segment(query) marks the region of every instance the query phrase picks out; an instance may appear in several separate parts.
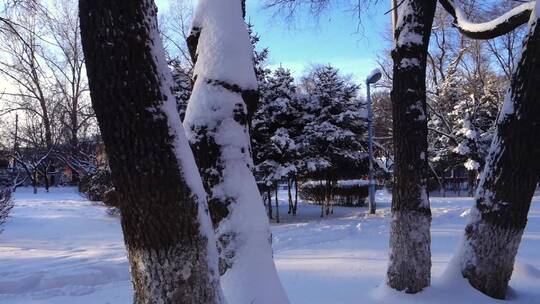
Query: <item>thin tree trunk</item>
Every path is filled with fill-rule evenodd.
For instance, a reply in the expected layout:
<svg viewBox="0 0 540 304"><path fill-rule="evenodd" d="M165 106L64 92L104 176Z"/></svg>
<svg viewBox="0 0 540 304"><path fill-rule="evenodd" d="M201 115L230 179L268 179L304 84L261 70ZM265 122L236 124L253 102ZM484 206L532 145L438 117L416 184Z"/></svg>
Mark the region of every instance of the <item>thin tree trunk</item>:
<svg viewBox="0 0 540 304"><path fill-rule="evenodd" d="M205 199L205 193L177 112L171 89L172 78L169 71L158 31L156 7L152 0L80 0L81 34L91 92L91 98L108 155L114 183L120 198L121 221L134 289L134 303L223 303L219 282L215 242Z"/></svg>
<svg viewBox="0 0 540 304"><path fill-rule="evenodd" d="M273 219L272 204L272 198L271 189L272 188L268 187L267 195L268 203L268 215L269 219Z"/></svg>
<svg viewBox="0 0 540 304"><path fill-rule="evenodd" d="M291 214L293 211L293 203L291 190L292 184L292 180L289 176L287 180L288 192L288 214Z"/></svg>
<svg viewBox="0 0 540 304"><path fill-rule="evenodd" d="M42 110L42 120L45 131L45 141L47 149L51 149L53 142L52 137L51 124L48 112L48 107L46 102L44 98L40 99L40 103Z"/></svg>
<svg viewBox="0 0 540 304"><path fill-rule="evenodd" d="M443 197L446 197L446 178L443 170L442 181L442 185Z"/></svg>
<svg viewBox="0 0 540 304"><path fill-rule="evenodd" d="M278 191L278 183L276 183L275 186L275 196L276 214L276 222L279 223L280 221L279 208Z"/></svg>
<svg viewBox="0 0 540 304"><path fill-rule="evenodd" d="M330 213L330 206L332 197L331 192L331 186L332 188L331 182L328 178L326 182L326 197L325 202L326 200L325 207L325 213L327 217Z"/></svg>
<svg viewBox="0 0 540 304"><path fill-rule="evenodd" d="M44 179L45 187L46 192L49 192L50 182L48 176L48 170L47 166L45 166L43 175Z"/></svg>
<svg viewBox="0 0 540 304"><path fill-rule="evenodd" d="M335 198L333 190L332 193L330 203L330 214L333 214L334 200Z"/></svg>
<svg viewBox="0 0 540 304"><path fill-rule="evenodd" d="M436 4L436 0L405 0L398 9L397 27L394 35L396 44L392 53L394 63L393 70L393 86L391 95L393 112L393 136L395 156L395 183L392 197L389 264L387 272L387 283L390 288L409 293L416 293L430 285L431 256L430 249L430 232L431 214L426 186L428 169L427 160L427 133L425 75L427 51Z"/></svg>
<svg viewBox="0 0 540 304"><path fill-rule="evenodd" d="M475 187L477 174L476 170L468 170L468 196L472 197L474 195L474 191Z"/></svg>
<svg viewBox="0 0 540 304"><path fill-rule="evenodd" d="M332 189L331 187L331 192L330 209L330 214L333 214L334 198L335 198L334 196L334 192L336 185L337 187L337 182L333 182L331 185Z"/></svg>
<svg viewBox="0 0 540 304"><path fill-rule="evenodd" d="M33 194L37 194L38 178L37 170L34 170L32 173L32 179L31 177L33 189Z"/></svg>
<svg viewBox="0 0 540 304"><path fill-rule="evenodd" d="M540 169L540 90L540 28L537 17L533 11L532 17L534 22L529 31L517 69L513 75L510 89L498 119L497 129L476 195L476 203L471 213L471 220L465 231L465 239L461 249L461 272L473 287L494 298L504 299L512 272L515 258L526 225L529 208L538 180ZM537 11L540 5L536 4Z"/></svg>
<svg viewBox="0 0 540 304"><path fill-rule="evenodd" d="M295 191L295 195L293 211L293 216L296 216L297 212L298 200L298 178L296 174L294 177Z"/></svg>
<svg viewBox="0 0 540 304"><path fill-rule="evenodd" d="M324 195L321 202L321 213L320 217L323 218L324 216L324 212L326 201L327 194L326 193L327 190L326 183L325 184L324 190L325 189ZM323 186L322 181L320 183L321 187Z"/></svg>

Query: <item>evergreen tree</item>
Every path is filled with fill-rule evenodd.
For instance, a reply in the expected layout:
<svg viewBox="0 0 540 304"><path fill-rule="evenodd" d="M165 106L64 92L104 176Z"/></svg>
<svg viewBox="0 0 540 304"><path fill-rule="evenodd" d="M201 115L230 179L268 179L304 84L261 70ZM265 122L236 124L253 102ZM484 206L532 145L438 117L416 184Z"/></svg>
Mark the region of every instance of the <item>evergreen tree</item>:
<svg viewBox="0 0 540 304"><path fill-rule="evenodd" d="M462 156L460 163L468 170L469 184L469 196L473 195L478 173L484 165L492 138L494 131L494 125L499 106L502 101L499 86L500 84L494 76L482 81L478 80L478 75L474 75L472 80L466 81L470 85L465 87L466 95L454 107L453 111L449 113L449 117L455 126L454 131L454 137L456 138L457 144L452 151Z"/></svg>
<svg viewBox="0 0 540 304"><path fill-rule="evenodd" d="M267 193L267 202L271 201L269 193L271 189L277 192L277 184L285 178L290 185L295 176L299 159L298 149L295 140L301 130L301 126L297 125L300 114L296 102L296 88L293 78L288 70L278 67L272 75L265 77L263 94L253 122L253 127L255 170L262 191ZM289 213L296 213L293 207L292 198L289 193ZM272 209L269 205L269 217Z"/></svg>
<svg viewBox="0 0 540 304"><path fill-rule="evenodd" d="M362 110L363 106L357 98L358 86L339 74L338 69L328 65L315 68L304 80L304 89L309 100L304 106L305 113L302 118L306 123L299 140L301 144L301 149L308 175L314 175L326 179L331 179L353 177L366 172L365 161L366 157L364 133L366 129L365 114Z"/></svg>
<svg viewBox="0 0 540 304"><path fill-rule="evenodd" d="M305 125L297 140L299 145L305 174L310 177L327 181L327 194L329 199L332 183L341 178L357 178L367 172L367 168L364 133L366 129L365 114L362 110L363 106L356 97L359 86L342 76L336 68L329 65L317 67L303 79L303 88L306 92L307 102L303 104L303 114L301 118ZM327 198L326 213L330 212Z"/></svg>
<svg viewBox="0 0 540 304"><path fill-rule="evenodd" d="M481 73L468 75L456 66L449 70L444 80L438 88L438 94L431 100L430 118L429 125L432 131L429 138L430 144L429 150L431 159L440 170L445 171L451 168L463 166L469 173L469 195L472 196L478 172L483 168L494 129L494 124L503 93L501 92L502 80L493 73L488 71ZM483 63L476 62L478 70Z"/></svg>
<svg viewBox="0 0 540 304"><path fill-rule="evenodd" d="M169 61L169 66L171 70L174 83L173 88L173 94L175 98L177 105L177 109L183 122L188 102L193 88L192 75L192 69L187 68L182 65L179 59L173 59Z"/></svg>
<svg viewBox="0 0 540 304"><path fill-rule="evenodd" d="M272 71L266 67L266 63L269 55L269 51L267 47L260 50L257 49L257 45L260 40L260 36L253 31L253 25L250 23L248 23L248 32L250 36L250 41L254 48L253 57L255 72L258 82L264 82L266 78Z"/></svg>

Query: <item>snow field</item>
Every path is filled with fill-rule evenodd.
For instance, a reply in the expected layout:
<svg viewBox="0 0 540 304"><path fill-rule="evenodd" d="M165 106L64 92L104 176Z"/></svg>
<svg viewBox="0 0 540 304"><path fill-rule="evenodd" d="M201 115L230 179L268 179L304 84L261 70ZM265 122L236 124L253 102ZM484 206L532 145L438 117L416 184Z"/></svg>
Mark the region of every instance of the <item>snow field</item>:
<svg viewBox="0 0 540 304"><path fill-rule="evenodd" d="M308 304L325 303L476 303L540 303L540 293L540 192L536 194L532 204L528 223L517 258L508 301L493 300L474 290L455 272L445 271L456 248L468 219L469 209L473 202L471 198L431 197L433 217L432 230L432 287L417 295L408 295L390 290L384 284L387 260L390 197L384 190L377 193L378 210L375 216L367 216L365 208L334 207L334 215L321 219L319 206L300 204L297 218L287 214L286 190L279 194L281 223L272 225L274 257L282 283L292 303ZM4 226L5 230L0 236L0 303L105 303L116 304L131 302L132 291L119 220L107 214L104 207L92 203L79 196L75 188L53 188L49 194L40 189L39 195L33 195L30 189L22 188L15 193L16 206L13 211L13 218Z"/></svg>

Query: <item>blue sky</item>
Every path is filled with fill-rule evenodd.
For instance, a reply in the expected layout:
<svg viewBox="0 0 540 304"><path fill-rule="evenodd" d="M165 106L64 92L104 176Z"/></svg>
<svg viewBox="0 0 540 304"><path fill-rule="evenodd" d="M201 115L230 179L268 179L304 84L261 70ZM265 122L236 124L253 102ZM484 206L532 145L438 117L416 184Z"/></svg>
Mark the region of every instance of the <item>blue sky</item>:
<svg viewBox="0 0 540 304"><path fill-rule="evenodd" d="M247 20L253 24L255 30L261 37L260 45L269 48L270 54L269 64L278 67L280 63L285 67L290 68L296 77L312 64L325 64L330 63L338 68L344 73L353 75L357 81L363 81L372 69L376 67L376 58L388 44L383 38L385 33L390 27L390 15L384 15L390 5L389 1L374 6L363 12L360 27L358 21L358 14L346 5L331 7L320 16L316 18L305 12L300 14L291 21L285 20L284 16L276 15L274 10L264 8L260 1L254 0L248 2L248 13Z"/></svg>
<svg viewBox="0 0 540 304"><path fill-rule="evenodd" d="M260 38L259 47L269 47L269 65L273 67L282 66L291 69L294 76L300 76L306 69L315 64L331 64L340 69L343 73L352 75L356 81L362 82L376 65L377 56L389 43L383 38L390 27L390 14L384 15L390 6L390 1L380 1L362 12L360 26L358 20L358 12L351 10L351 5L346 4L357 2L350 0L334 0L334 4L317 17L313 16L306 11L298 13L291 21L281 14L276 14L276 9L267 9L263 7L264 0L247 0L248 13L246 19L254 25L255 32L259 34ZM156 0L161 9L167 9L167 0Z"/></svg>

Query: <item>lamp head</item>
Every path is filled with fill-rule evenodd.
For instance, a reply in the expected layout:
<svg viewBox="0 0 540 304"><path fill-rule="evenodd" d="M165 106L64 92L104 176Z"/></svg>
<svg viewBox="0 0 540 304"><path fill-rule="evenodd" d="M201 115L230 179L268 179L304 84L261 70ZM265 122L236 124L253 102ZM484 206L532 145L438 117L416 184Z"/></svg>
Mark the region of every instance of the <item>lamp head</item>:
<svg viewBox="0 0 540 304"><path fill-rule="evenodd" d="M377 82L381 79L382 75L381 71L378 69L374 69L369 75L366 79L366 82L369 86L369 84L373 84Z"/></svg>

